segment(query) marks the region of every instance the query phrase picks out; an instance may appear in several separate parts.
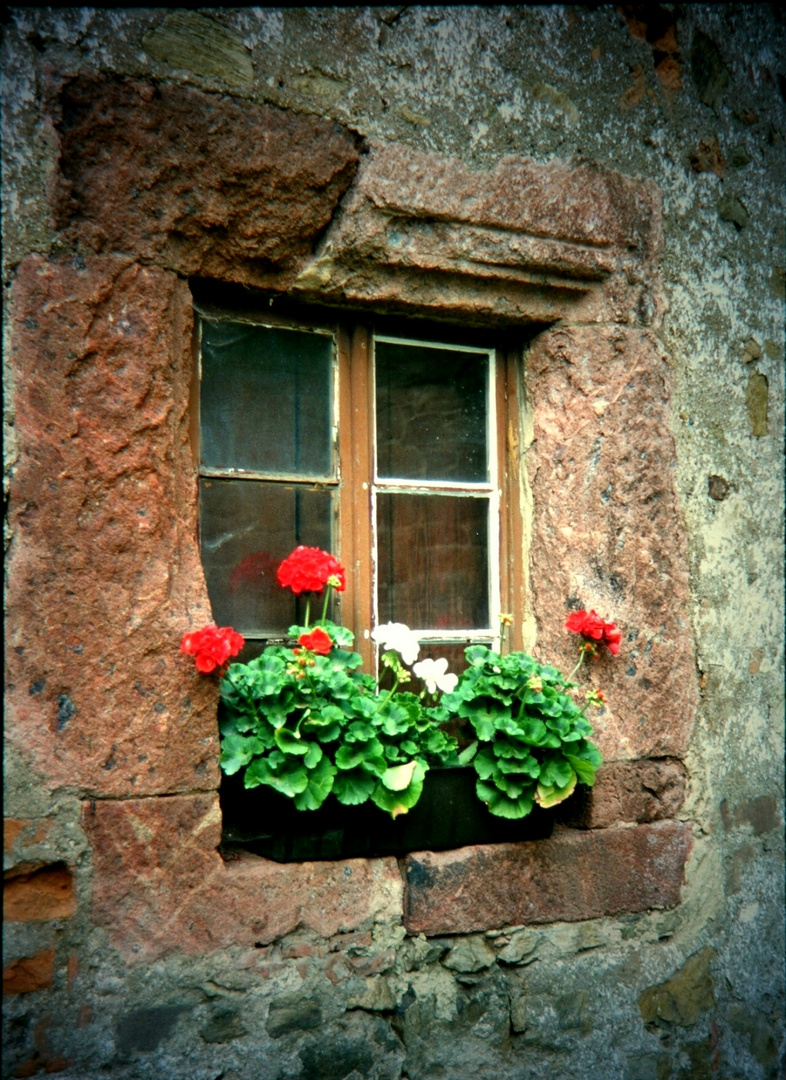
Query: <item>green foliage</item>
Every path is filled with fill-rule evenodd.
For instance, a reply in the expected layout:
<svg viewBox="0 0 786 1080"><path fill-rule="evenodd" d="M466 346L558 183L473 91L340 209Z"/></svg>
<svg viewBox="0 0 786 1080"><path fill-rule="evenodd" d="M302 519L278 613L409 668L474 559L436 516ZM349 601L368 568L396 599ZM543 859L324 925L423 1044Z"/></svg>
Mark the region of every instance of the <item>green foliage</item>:
<svg viewBox="0 0 786 1080"><path fill-rule="evenodd" d="M591 786L602 755L590 740L593 731L585 715L568 693L572 686L556 668L540 664L525 653L515 652L505 656L478 644L464 651L469 664L453 692L442 696L441 707L447 717L458 717L470 723L478 739L461 754L462 763L472 759L477 775L476 793L494 815L506 818L520 818L529 814L535 802L544 807L553 806L570 796L578 782Z"/></svg>
<svg viewBox="0 0 786 1080"><path fill-rule="evenodd" d="M425 705L423 695L379 691L376 681L360 670L361 656L352 650L352 632L328 621L321 624L335 643L327 656L283 645L269 646L260 657L245 664L232 663L221 683L221 767L229 776L242 771L247 789L264 783L292 799L299 810L317 810L331 794L342 805L359 806L370 801L395 817L416 805L430 765L472 765L477 773L476 793L495 816L518 819L530 813L535 803L548 808L568 798L578 782L591 786L602 755L589 739L593 731L582 709L570 697L571 684L556 670L519 651L505 656L479 645L465 650L469 664L452 693L443 694L436 705ZM444 723L457 717L469 723L477 739L459 753L456 739L443 730ZM288 633L296 639L305 629L293 626Z"/></svg>
<svg viewBox="0 0 786 1080"><path fill-rule="evenodd" d="M260 657L245 664L232 663L221 683L221 766L229 776L244 770L244 785L250 789L263 783L292 798L298 810L318 809L331 793L343 805L361 805L369 800L395 816L414 806L422 791L424 777L430 765L456 761L456 740L439 729L439 723L445 718L439 709L427 708L415 694L379 692L375 680L360 671L361 657L352 651L353 635L345 628L324 620L321 624L335 643L327 656L281 645L269 646ZM293 626L288 633L295 639L306 631Z"/></svg>

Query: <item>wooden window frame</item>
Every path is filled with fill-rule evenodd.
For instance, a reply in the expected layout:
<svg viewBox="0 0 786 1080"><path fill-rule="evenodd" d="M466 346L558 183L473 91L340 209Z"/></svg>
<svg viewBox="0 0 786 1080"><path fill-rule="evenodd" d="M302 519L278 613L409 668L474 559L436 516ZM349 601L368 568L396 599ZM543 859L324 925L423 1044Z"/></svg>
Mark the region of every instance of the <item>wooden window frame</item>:
<svg viewBox="0 0 786 1080"><path fill-rule="evenodd" d="M519 465L523 408L522 347L505 340L507 335L494 328L474 332L456 325L369 316L362 312L334 312L310 308L284 314L264 310L264 303L216 306L195 297L195 383L192 398L192 443L198 476L254 480L263 478L245 471L206 469L201 465L199 403L201 354L199 329L201 320L239 321L262 326L331 333L335 341L334 398L334 453L338 456L334 484L337 490L334 552L347 569L346 590L337 596L336 620L354 630L356 647L369 671L376 670L376 650L369 633L375 622L375 596L373 496L376 484L374 444L375 393L373 363L373 337L475 349L493 354L493 423L489 423L488 449L496 455L488 487L496 487L489 504L496 507L497 522L489 522L490 600L490 633L482 635L453 631L452 639L493 643L499 638L493 601L498 598L499 611L515 614L508 640L511 648L521 648L526 594L522 477ZM434 632L424 642L451 641L451 636Z"/></svg>

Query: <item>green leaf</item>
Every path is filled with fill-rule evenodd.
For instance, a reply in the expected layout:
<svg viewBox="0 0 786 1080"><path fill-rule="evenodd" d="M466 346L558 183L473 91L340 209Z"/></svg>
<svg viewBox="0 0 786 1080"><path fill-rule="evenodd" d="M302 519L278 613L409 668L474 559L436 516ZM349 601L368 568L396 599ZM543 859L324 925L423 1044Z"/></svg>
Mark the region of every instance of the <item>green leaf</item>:
<svg viewBox="0 0 786 1080"><path fill-rule="evenodd" d="M378 715L383 730L388 736L408 732L412 721L410 710L400 703L392 699L384 704L378 711Z"/></svg>
<svg viewBox="0 0 786 1080"><path fill-rule="evenodd" d="M361 768L357 768L346 772L341 772L336 775L333 785L333 793L338 801L344 805L359 805L367 801L377 783L376 777Z"/></svg>
<svg viewBox="0 0 786 1080"><path fill-rule="evenodd" d="M576 773L580 782L588 786L593 786L595 779L595 766L590 763L572 754L565 753L564 755Z"/></svg>
<svg viewBox="0 0 786 1080"><path fill-rule="evenodd" d="M256 696L273 696L279 693L285 681L285 670L286 666L283 660L278 656L265 652L259 657L252 661L248 665L250 687ZM234 670L232 675L234 679Z"/></svg>
<svg viewBox="0 0 786 1080"><path fill-rule="evenodd" d="M300 762L284 762L284 768L280 769L273 760L273 754L267 757L255 759L246 769L244 776L244 784L246 788L252 788L262 784L266 784L286 795L292 797L304 790L308 782L308 772Z"/></svg>
<svg viewBox="0 0 786 1080"><path fill-rule="evenodd" d="M381 777L388 767L388 761L382 754L376 755L366 756L361 763L361 768L366 772L371 774L377 778Z"/></svg>
<svg viewBox="0 0 786 1080"><path fill-rule="evenodd" d="M343 649L351 649L354 641L354 635L352 631L345 627L328 620L322 620L316 624L324 628L329 634L335 645Z"/></svg>
<svg viewBox="0 0 786 1080"><path fill-rule="evenodd" d="M497 764L491 747L483 747L477 755L473 763L476 771L481 780L487 780L493 776L497 769Z"/></svg>
<svg viewBox="0 0 786 1080"><path fill-rule="evenodd" d="M304 767L300 766L292 770L284 772L278 775L271 774L265 782L283 794L293 797L306 789L308 782L308 772ZM253 762L246 771L246 777L253 766Z"/></svg>
<svg viewBox="0 0 786 1080"><path fill-rule="evenodd" d="M511 720L511 710L493 701L480 699L475 702L465 703L458 712L469 719L480 741L492 741L500 723Z"/></svg>
<svg viewBox="0 0 786 1080"><path fill-rule="evenodd" d="M562 754L555 754L549 756L541 767L540 776L540 783L545 787L563 788L575 780L575 773L571 766Z"/></svg>
<svg viewBox="0 0 786 1080"><path fill-rule="evenodd" d="M487 662L492 662L499 659L499 655L491 651L488 647L480 645L474 645L465 649L465 655L470 665L479 666Z"/></svg>
<svg viewBox="0 0 786 1080"><path fill-rule="evenodd" d="M346 744L342 744L335 753L335 763L338 768L344 770L352 769L358 766L364 759L364 749L363 744L356 744L352 747Z"/></svg>
<svg viewBox="0 0 786 1080"><path fill-rule="evenodd" d="M246 789L251 789L262 784L269 784L272 776L274 775L268 760L260 758L255 760L246 768L244 776L244 785Z"/></svg>
<svg viewBox="0 0 786 1080"><path fill-rule="evenodd" d="M497 771L501 774L524 774L536 779L540 773L540 765L534 757L530 756L526 760L501 758L497 760Z"/></svg>
<svg viewBox="0 0 786 1080"><path fill-rule="evenodd" d="M324 758L323 752L321 746L317 743L310 743L307 754L305 756L303 762L308 769L314 769Z"/></svg>
<svg viewBox="0 0 786 1080"><path fill-rule="evenodd" d="M532 788L523 791L517 798L511 798L492 785L486 784L479 780L476 784L476 791L479 799L487 805L491 813L497 816L510 819L520 819L531 813L533 802Z"/></svg>
<svg viewBox="0 0 786 1080"><path fill-rule="evenodd" d="M308 752L311 744L294 733L287 729L282 728L275 731L275 740L280 750L286 753L301 756L305 756Z"/></svg>
<svg viewBox="0 0 786 1080"><path fill-rule="evenodd" d="M315 769L311 771L308 777L307 784L303 791L295 796L295 805L298 810L316 810L322 805L332 789L336 772L335 767L331 765L327 758L322 757Z"/></svg>
<svg viewBox="0 0 786 1080"><path fill-rule="evenodd" d="M497 739L493 744L493 752L498 759L507 759L526 760L530 755L530 749L529 745L522 743L515 737L511 739Z"/></svg>
<svg viewBox="0 0 786 1080"><path fill-rule="evenodd" d="M334 741L338 738L341 733L341 728L338 723L334 723L326 727L318 726L312 727L309 721L305 721L300 728L304 733L318 738L321 743L326 743Z"/></svg>
<svg viewBox="0 0 786 1080"><path fill-rule="evenodd" d="M541 746L548 745L548 740L550 736L545 724L542 720L536 718L526 717L520 723L520 732L519 737L525 742L532 745Z"/></svg>
<svg viewBox="0 0 786 1080"><path fill-rule="evenodd" d="M549 730L556 734L563 740L571 738L571 722L564 714L560 713L559 715L552 718L547 719L546 725ZM579 738L578 732L572 738Z"/></svg>
<svg viewBox="0 0 786 1080"><path fill-rule="evenodd" d="M431 729L424 732L421 736L421 749L441 763L446 763L455 759L455 752L458 746L457 740L452 736L438 729Z"/></svg>
<svg viewBox="0 0 786 1080"><path fill-rule="evenodd" d="M378 702L374 696L363 696L357 695L353 700L353 707L357 715L367 720L371 720L376 714L378 706Z"/></svg>
<svg viewBox="0 0 786 1080"><path fill-rule="evenodd" d="M354 741L367 740L375 736L376 730L372 724L361 721L354 721L350 725L346 734L347 741Z"/></svg>
<svg viewBox="0 0 786 1080"><path fill-rule="evenodd" d="M465 748L458 756L458 761L460 765L465 765L472 761L478 749L478 742L476 741Z"/></svg>
<svg viewBox="0 0 786 1080"><path fill-rule="evenodd" d="M325 704L315 706L308 718L308 724L323 727L327 727L335 723L342 723L344 719L344 713L342 709L335 705Z"/></svg>
<svg viewBox="0 0 786 1080"><path fill-rule="evenodd" d="M381 780L385 787L394 792L400 792L407 788L410 784L417 766L417 762L413 760L404 764L387 769L382 775Z"/></svg>
<svg viewBox="0 0 786 1080"><path fill-rule="evenodd" d="M541 807L548 808L554 806L568 798L573 792L576 786L577 780L576 774L572 772L572 778L565 786L547 785L538 782L535 799Z"/></svg>
<svg viewBox="0 0 786 1080"><path fill-rule="evenodd" d="M263 712L264 718L272 727L277 729L283 727L287 720L289 713L295 710L298 706L292 695L288 695L285 700L278 699L264 704Z"/></svg>
<svg viewBox="0 0 786 1080"><path fill-rule="evenodd" d="M254 755L264 749L257 738L229 734L221 740L221 747L220 766L226 775L233 775L250 762Z"/></svg>
<svg viewBox="0 0 786 1080"><path fill-rule="evenodd" d="M531 788L531 782L520 775L514 776L506 776L503 772L498 772L493 776L494 783L499 790L503 792L510 798L515 800L521 795L524 790Z"/></svg>
<svg viewBox="0 0 786 1080"><path fill-rule="evenodd" d="M419 762L415 762L411 783L404 790L396 791L390 790L380 780L377 784L371 797L373 802L382 809L390 813L393 818L407 812L416 804L421 794L425 775L425 770Z"/></svg>

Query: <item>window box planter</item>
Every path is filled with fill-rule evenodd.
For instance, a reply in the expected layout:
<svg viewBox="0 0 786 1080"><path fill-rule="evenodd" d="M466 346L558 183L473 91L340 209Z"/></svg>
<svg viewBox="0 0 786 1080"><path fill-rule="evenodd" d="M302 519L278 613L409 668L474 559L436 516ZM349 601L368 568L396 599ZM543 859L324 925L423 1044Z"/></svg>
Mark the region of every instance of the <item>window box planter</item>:
<svg viewBox="0 0 786 1080"><path fill-rule="evenodd" d="M380 856L396 856L419 850L443 850L478 844L512 842L542 839L552 835L554 812L535 806L527 817L512 821L493 816L475 794L476 774L472 767L432 768L427 774L420 799L409 812L393 819L370 802L359 806L344 806L330 798L316 811L298 811L291 800L267 786L245 789L239 776L222 777L221 802L224 819L224 842L280 862L305 861Z"/></svg>

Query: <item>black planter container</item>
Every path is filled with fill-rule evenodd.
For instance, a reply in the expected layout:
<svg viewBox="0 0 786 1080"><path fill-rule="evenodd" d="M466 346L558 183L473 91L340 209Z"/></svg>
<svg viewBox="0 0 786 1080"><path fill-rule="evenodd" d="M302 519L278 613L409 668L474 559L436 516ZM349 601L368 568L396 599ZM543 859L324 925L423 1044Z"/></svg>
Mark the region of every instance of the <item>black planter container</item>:
<svg viewBox="0 0 786 1080"><path fill-rule="evenodd" d="M452 849L468 845L542 839L552 835L553 813L535 806L528 816L515 822L493 816L475 794L476 773L472 767L431 769L425 779L423 792L415 808L394 820L369 801L361 806L343 807L331 795L318 811L297 811L291 799L264 785L247 791L239 777L222 777L221 803L224 820L224 842L280 862L330 860L354 857L399 856L411 851Z"/></svg>

